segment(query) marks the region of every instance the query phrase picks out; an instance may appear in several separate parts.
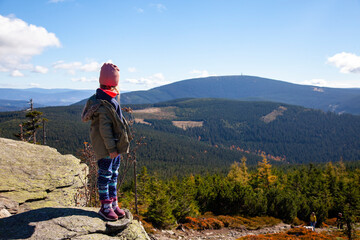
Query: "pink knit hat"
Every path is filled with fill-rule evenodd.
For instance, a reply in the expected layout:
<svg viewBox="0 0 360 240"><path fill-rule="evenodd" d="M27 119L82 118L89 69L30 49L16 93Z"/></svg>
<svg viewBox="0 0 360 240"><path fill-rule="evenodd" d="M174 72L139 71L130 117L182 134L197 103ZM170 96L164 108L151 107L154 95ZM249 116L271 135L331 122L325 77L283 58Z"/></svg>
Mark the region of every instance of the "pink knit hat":
<svg viewBox="0 0 360 240"><path fill-rule="evenodd" d="M99 81L101 85L112 86L116 86L118 85L120 76L119 75L119 68L115 65L111 63L104 63L102 67L101 68L100 74Z"/></svg>

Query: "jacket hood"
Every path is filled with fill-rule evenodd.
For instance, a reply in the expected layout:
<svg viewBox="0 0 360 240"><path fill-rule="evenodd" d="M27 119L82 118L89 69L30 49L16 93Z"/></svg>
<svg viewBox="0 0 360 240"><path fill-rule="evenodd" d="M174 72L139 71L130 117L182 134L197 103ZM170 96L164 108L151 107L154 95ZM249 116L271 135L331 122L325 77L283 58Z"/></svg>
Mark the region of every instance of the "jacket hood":
<svg viewBox="0 0 360 240"><path fill-rule="evenodd" d="M92 119L94 113L97 111L101 104L101 101L97 99L95 94L89 98L82 112L81 117L82 121L85 122L86 122Z"/></svg>

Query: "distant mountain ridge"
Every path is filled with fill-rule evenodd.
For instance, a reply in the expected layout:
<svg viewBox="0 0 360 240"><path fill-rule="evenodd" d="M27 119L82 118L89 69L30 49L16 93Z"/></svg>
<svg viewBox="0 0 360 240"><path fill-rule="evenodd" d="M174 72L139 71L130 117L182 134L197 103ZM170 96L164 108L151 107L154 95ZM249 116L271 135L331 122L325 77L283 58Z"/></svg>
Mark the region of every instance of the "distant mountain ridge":
<svg viewBox="0 0 360 240"><path fill-rule="evenodd" d="M321 87L306 85L294 84L288 82L252 76L240 75L238 76L220 76L203 78L199 78L184 80L161 86L145 91L126 92L121 94L121 102L124 104L133 104L156 103L185 98L218 98L251 101L265 101L278 102L339 113L348 113L360 115L360 88L350 88L346 89ZM0 101L0 111L12 111L24 109L24 102L11 102L14 101L28 101L31 97L38 106L64 106L74 104L84 105L87 98L93 94L96 90L50 89L33 88L25 89L18 89L0 88L0 99L5 99Z"/></svg>
<svg viewBox="0 0 360 240"><path fill-rule="evenodd" d="M39 88L19 89L4 88L0 88L0 111L11 111L22 110L30 105L27 104L31 98L36 106L34 107L55 106L60 106L69 105L79 101L89 96L95 92L94 90L85 90L63 89L43 89Z"/></svg>
<svg viewBox="0 0 360 240"><path fill-rule="evenodd" d="M29 102L30 101L20 100L12 100L0 99L0 112L13 111L19 111L28 109L30 107ZM35 108L44 107L44 105L38 104L34 104L34 106Z"/></svg>
<svg viewBox="0 0 360 240"><path fill-rule="evenodd" d="M306 85L302 85L276 80L252 76L239 75L241 76L222 76L203 78L189 79L158 87L145 91L137 91L125 93L121 95L121 101L125 104L155 103L182 98L220 98L255 101L265 101L280 102L288 104L296 105L340 113L360 114L360 88L352 88L346 89L321 87Z"/></svg>

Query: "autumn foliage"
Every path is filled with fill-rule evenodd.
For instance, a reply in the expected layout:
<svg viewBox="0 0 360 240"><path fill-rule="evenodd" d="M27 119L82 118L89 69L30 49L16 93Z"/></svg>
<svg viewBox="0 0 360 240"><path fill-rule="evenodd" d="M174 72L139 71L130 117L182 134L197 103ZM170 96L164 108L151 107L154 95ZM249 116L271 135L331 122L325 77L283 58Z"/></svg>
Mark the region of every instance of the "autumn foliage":
<svg viewBox="0 0 360 240"><path fill-rule="evenodd" d="M331 219L326 219L324 222L324 226L326 224L327 225L334 226L338 225L336 223L337 218L329 218Z"/></svg>
<svg viewBox="0 0 360 240"><path fill-rule="evenodd" d="M197 218L189 217L186 218L186 222L183 226L189 229L197 230L214 229L219 229L224 227L231 228L237 228L241 229L245 228L250 229L258 229L264 227L273 226L280 223L281 220L271 217L262 217L246 218L239 216L226 216L222 215L218 216L215 216L210 213L207 213L202 216Z"/></svg>
<svg viewBox="0 0 360 240"><path fill-rule="evenodd" d="M336 240L347 239L344 237L338 236L325 233L320 233L304 228L293 228L283 233L269 234L253 236L248 236L242 237L236 240L306 240L333 240L338 239Z"/></svg>
<svg viewBox="0 0 360 240"><path fill-rule="evenodd" d="M224 223L214 218L198 218L186 217L186 221L188 221L183 226L189 229L199 230L212 229L219 229L223 227L224 227Z"/></svg>

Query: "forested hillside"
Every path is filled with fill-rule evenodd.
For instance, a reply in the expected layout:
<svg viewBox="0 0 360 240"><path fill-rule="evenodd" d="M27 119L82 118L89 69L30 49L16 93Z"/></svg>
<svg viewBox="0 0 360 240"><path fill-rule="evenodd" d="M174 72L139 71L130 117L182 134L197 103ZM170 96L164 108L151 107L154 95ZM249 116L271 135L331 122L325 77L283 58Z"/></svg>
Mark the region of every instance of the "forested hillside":
<svg viewBox="0 0 360 240"><path fill-rule="evenodd" d="M251 102L231 100L211 99L183 99L158 104L136 105L130 106L135 110L133 115L137 123L133 125L136 136L144 136L146 145L141 146L138 155L139 164L147 167L151 171L156 169L168 176L175 174L180 174L189 170L194 173L217 172L225 172L233 161L241 159L245 155L248 159L248 165L253 165L260 159L261 155L266 155L269 160L276 164L339 161L342 157L343 161L355 161L360 159L360 117L346 114L325 113L319 110L308 109L301 107L269 102ZM76 154L84 146L84 142L89 142L89 123L81 123L80 116L83 105L76 105L64 107L51 107L39 109L49 121L46 127L48 145L57 148L60 152ZM0 113L0 137L15 138L13 134L19 132L19 124L24 118L24 112ZM41 133L39 133L39 141L41 141Z"/></svg>
<svg viewBox="0 0 360 240"><path fill-rule="evenodd" d="M138 153L138 163L139 167L146 166L149 170L158 172L161 176L170 177L176 175L181 176L191 173L195 174L202 173L225 173L233 160L238 160L245 156L249 159L249 164L255 164L260 158L256 155L233 151L229 149L216 149L212 146L206 143L189 138L191 137L164 132L147 127L140 124L135 124L133 128L137 138L141 136L145 138L145 145L142 145ZM81 151L84 147L84 142L89 142L89 123L85 123L81 122L80 117L83 106L70 106L66 107L52 107L39 109L49 121L46 126L47 145L54 147L60 152L66 154L70 153L79 156ZM8 113L0 113L0 136L15 139L14 134L20 131L19 124L25 120L25 112L10 112ZM38 141L42 143L42 133L40 129L38 136Z"/></svg>
<svg viewBox="0 0 360 240"><path fill-rule="evenodd" d="M341 158L348 160L360 160L360 141L358 137L360 130L360 117L346 114L341 115L277 103L261 102L250 102L214 99L190 99L152 105L156 107L167 109L172 105L176 117L172 119L156 119L158 114L143 116L145 121L151 123L150 127L160 131L189 136L214 146L216 145L238 151L249 151L253 153L264 152L271 155L271 158L286 162L295 163L337 161ZM203 121L203 127L196 127L185 130L174 126L171 121L175 119L185 121Z"/></svg>
<svg viewBox="0 0 360 240"><path fill-rule="evenodd" d="M339 113L343 113L360 114L360 89L356 88L348 89L319 87L315 86L294 84L287 82L259 77L242 75L240 76L220 76L204 78L189 79L158 87L145 91L137 91L122 94L121 98L123 103L131 104L146 103L155 103L182 98L220 98L244 100L270 101L302 106L310 108L320 109L324 111L333 111Z"/></svg>
<svg viewBox="0 0 360 240"><path fill-rule="evenodd" d="M143 169L138 176L139 205L140 213L156 227L168 227L174 225L175 221L182 223L187 227L198 230L211 229L218 229L226 226L232 228L240 227L247 224L252 225L253 229L259 228L251 221L256 221L259 216L271 216L296 225L308 224L311 212L316 212L318 227L329 218L329 222L335 222L335 218L339 212L344 213L345 218L344 222L356 222L360 209L360 188L359 181L360 173L358 167L354 169L345 166L343 162L318 166L312 164L290 168L286 171L272 167L264 157L259 163L255 171L248 171L245 158L241 163L234 163L228 170L227 176L217 174L202 176L188 176L182 179L175 178L162 180ZM133 197L132 188L127 188L121 201L126 207L133 208ZM244 219L244 217L256 217L252 220Z"/></svg>

